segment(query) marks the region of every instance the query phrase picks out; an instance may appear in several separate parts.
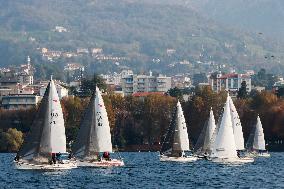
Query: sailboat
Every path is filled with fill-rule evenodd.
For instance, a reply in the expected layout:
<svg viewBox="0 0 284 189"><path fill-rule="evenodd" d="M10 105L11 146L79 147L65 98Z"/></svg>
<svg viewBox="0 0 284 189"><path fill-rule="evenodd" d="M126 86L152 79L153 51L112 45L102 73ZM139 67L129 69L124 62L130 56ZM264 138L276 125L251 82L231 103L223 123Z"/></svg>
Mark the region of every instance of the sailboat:
<svg viewBox="0 0 284 189"><path fill-rule="evenodd" d="M212 108L210 110L209 118L206 123L200 135L194 148L194 153L200 158L205 158L210 154L211 154L213 146L212 145L213 140L212 139L216 126L215 120Z"/></svg>
<svg viewBox="0 0 284 189"><path fill-rule="evenodd" d="M122 159L110 159L110 157L105 157L101 157L100 153L104 152L104 156L106 154L109 156L109 153L112 152L112 148L111 135L108 117L102 96L100 91L98 87L96 87L96 91L91 97L89 105L85 111L84 115L80 124L80 129L77 138L75 142L72 146L72 150L73 154L78 160L78 166L97 167L124 166L124 163Z"/></svg>
<svg viewBox="0 0 284 189"><path fill-rule="evenodd" d="M196 161L198 157L191 156L187 156L185 155L185 151L190 151L188 134L185 120L180 102L178 101L173 117L173 118L168 129L165 139L162 144L162 147L160 153L160 161L172 161L185 162L189 162Z"/></svg>
<svg viewBox="0 0 284 189"><path fill-rule="evenodd" d="M17 155L14 160L15 166L18 169L50 169L54 170L59 169L69 169L77 167L76 161L69 158L70 157L66 151L66 140L64 122L62 110L59 98L56 89L54 82L51 77L51 79L47 87L34 120L31 126L31 131L27 136Z"/></svg>
<svg viewBox="0 0 284 189"><path fill-rule="evenodd" d="M224 163L246 163L255 161L252 158L248 159L239 158L237 152L237 148L234 135L230 110L230 98L228 95L224 108L223 114L221 120L220 127L219 127L213 147L212 154L211 152L210 158L213 162Z"/></svg>
<svg viewBox="0 0 284 189"><path fill-rule="evenodd" d="M236 147L237 151L241 151L245 150L244 145L244 140L242 128L241 122L237 111L235 106L230 96L229 95L230 109L231 117L233 130L235 142L236 143Z"/></svg>
<svg viewBox="0 0 284 189"><path fill-rule="evenodd" d="M256 124L250 137L248 143L248 149L249 153L253 156L266 157L270 157L270 154L267 152L265 144L264 134L262 124L259 116L258 115Z"/></svg>

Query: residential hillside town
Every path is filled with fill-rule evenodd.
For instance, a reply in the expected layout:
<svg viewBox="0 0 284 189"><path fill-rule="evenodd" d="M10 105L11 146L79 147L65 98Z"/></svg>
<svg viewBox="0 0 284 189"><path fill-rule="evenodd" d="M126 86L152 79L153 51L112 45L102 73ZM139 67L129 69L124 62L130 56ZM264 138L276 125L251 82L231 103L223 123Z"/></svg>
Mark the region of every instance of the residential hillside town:
<svg viewBox="0 0 284 189"><path fill-rule="evenodd" d="M177 88L183 90L189 90L198 87L210 86L214 92L219 92L223 90L228 91L232 97L236 95L244 83L248 94L253 90L261 91L266 89L265 87L252 85L252 77L256 74L251 70L247 70L242 73L230 72L232 73L224 73L220 71L209 73L203 73L191 75L189 74L180 74L169 76L152 72L151 70L147 73L140 74L136 73L129 69L124 69L119 73L101 74L99 75L108 87L110 89L116 94L124 96L131 95L136 96L147 95L153 93L165 94L171 89ZM25 109L36 106L44 94L48 81L49 80L39 80L38 78L34 78L35 69L32 64L31 58L28 56L25 63L19 66L11 66L7 68L0 68L0 96L1 108L10 110ZM72 95L69 89L72 88L79 91L80 90L81 82L85 77L85 67L78 63L71 62L65 65L63 72L66 76L66 81L55 80L56 85L60 100L68 95ZM284 82L283 78L279 78L276 82L272 84L271 88L275 93L284 87ZM102 49L93 49L92 54L102 53ZM86 53L88 52L81 49L76 53ZM45 53L50 52L46 50Z"/></svg>
<svg viewBox="0 0 284 189"><path fill-rule="evenodd" d="M31 63L30 57L27 57L27 61L26 64L23 64L18 67L12 66L8 68L1 68L0 71L1 78L0 79L0 96L1 108L10 110L27 109L36 106L43 96L49 81L47 79L46 81L34 79L34 72L35 70ZM62 97L68 96L68 90L65 86L68 85L60 81L56 81L56 87L58 92L59 98L64 98Z"/></svg>

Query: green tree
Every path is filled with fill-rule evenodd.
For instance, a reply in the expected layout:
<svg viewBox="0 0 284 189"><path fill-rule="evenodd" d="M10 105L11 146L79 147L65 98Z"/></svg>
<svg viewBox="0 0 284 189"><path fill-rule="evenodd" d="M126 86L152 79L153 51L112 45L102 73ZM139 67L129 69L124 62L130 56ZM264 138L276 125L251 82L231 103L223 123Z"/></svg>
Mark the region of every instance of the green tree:
<svg viewBox="0 0 284 189"><path fill-rule="evenodd" d="M0 151L9 152L14 152L18 151L23 142L23 133L14 128L9 128L7 132L0 132Z"/></svg>
<svg viewBox="0 0 284 189"><path fill-rule="evenodd" d="M171 96L174 97L178 98L180 100L184 99L183 98L183 94L182 90L176 87L174 88L172 88L168 90L166 94Z"/></svg>
<svg viewBox="0 0 284 189"><path fill-rule="evenodd" d="M238 91L237 97L240 98L244 99L248 97L247 88L247 86L246 81L242 81L241 85L241 89L240 87Z"/></svg>
<svg viewBox="0 0 284 189"><path fill-rule="evenodd" d="M91 96L95 90L96 86L100 88L100 90L106 90L107 88L107 87L103 79L97 75L96 74L92 77L94 78L86 78L81 81L80 91L77 93L75 95L83 97Z"/></svg>

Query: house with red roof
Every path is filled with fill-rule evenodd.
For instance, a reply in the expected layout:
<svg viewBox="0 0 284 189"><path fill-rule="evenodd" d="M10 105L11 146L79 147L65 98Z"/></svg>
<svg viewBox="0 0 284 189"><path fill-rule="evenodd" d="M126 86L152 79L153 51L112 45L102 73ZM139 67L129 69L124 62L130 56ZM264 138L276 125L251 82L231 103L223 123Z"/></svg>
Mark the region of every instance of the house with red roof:
<svg viewBox="0 0 284 189"><path fill-rule="evenodd" d="M246 83L247 92L250 92L251 90L251 76L248 74L231 73L225 74L219 72L217 73L213 73L209 78L209 84L212 88L213 91L218 92L223 90L227 91L232 95L236 95L239 89L240 87L241 89L241 84L244 80Z"/></svg>

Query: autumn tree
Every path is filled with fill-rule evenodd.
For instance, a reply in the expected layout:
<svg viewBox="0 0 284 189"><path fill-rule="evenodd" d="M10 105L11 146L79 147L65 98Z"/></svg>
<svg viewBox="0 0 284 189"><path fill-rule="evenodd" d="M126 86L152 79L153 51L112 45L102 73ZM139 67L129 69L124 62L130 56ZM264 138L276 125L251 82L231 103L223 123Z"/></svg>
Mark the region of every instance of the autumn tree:
<svg viewBox="0 0 284 189"><path fill-rule="evenodd" d="M4 132L0 132L0 151L9 152L17 152L19 149L23 142L23 133L14 128L9 128L8 131Z"/></svg>

